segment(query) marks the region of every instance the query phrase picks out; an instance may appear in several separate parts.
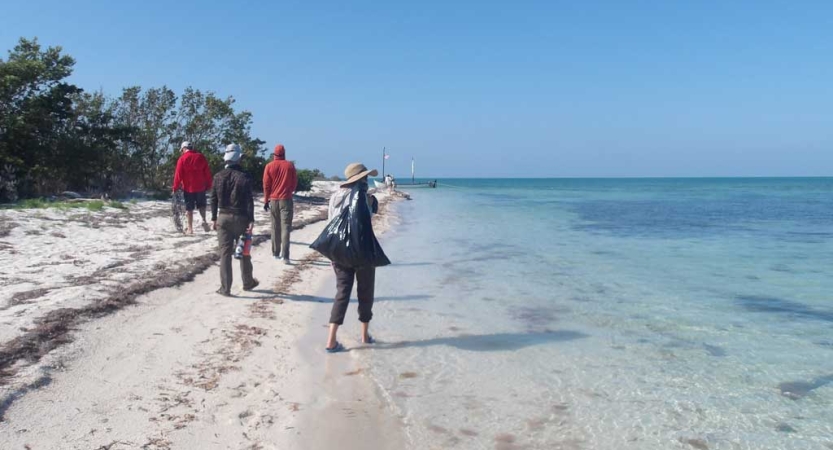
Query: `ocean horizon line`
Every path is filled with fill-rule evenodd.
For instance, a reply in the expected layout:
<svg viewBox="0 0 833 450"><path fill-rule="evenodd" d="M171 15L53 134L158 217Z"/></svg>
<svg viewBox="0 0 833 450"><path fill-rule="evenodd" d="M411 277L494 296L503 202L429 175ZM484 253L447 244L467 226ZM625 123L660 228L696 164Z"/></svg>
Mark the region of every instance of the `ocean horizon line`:
<svg viewBox="0 0 833 450"><path fill-rule="evenodd" d="M493 177L441 176L428 177L424 176L414 178L418 181L431 180L681 180L727 180L750 179L760 180L775 179L833 179L833 175L826 175L824 176L617 176L613 177L595 176L563 176L541 177L509 177L499 176Z"/></svg>

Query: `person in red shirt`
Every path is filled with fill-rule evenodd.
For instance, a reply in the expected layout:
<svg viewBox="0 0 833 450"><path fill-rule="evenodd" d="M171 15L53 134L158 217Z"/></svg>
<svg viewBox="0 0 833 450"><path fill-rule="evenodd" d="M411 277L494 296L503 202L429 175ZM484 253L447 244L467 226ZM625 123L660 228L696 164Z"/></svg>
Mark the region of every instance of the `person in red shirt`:
<svg viewBox="0 0 833 450"><path fill-rule="evenodd" d="M290 246L290 235L294 212L293 195L297 187L297 175L295 167L291 162L286 160L285 149L282 144L277 144L274 150L274 159L265 167L263 176L264 208L271 211L271 222L272 252L275 259L283 259L285 264L290 264L289 250Z"/></svg>
<svg viewBox="0 0 833 450"><path fill-rule="evenodd" d="M193 212L195 208L199 210L203 223L203 229L207 232L211 230L206 219L206 191L212 187L212 176L207 160L203 154L194 149L191 143L187 141L182 143L181 148L183 153L178 160L176 168L172 190L174 192L183 188L187 214L187 234L193 234Z"/></svg>

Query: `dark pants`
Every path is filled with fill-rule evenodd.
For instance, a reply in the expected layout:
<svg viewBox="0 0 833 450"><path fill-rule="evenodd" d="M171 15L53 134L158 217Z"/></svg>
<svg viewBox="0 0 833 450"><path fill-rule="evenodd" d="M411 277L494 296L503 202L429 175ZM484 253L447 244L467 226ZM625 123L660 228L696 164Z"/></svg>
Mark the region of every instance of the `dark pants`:
<svg viewBox="0 0 833 450"><path fill-rule="evenodd" d="M271 231L272 247L272 252L274 256L280 255L285 259L289 259L290 235L293 220L294 210L293 199L286 200L270 200Z"/></svg>
<svg viewBox="0 0 833 450"><path fill-rule="evenodd" d="M194 193L184 192L184 198L187 211L194 211L194 209L205 209L207 205L206 191L201 192L196 192Z"/></svg>
<svg viewBox="0 0 833 450"><path fill-rule="evenodd" d="M236 247L237 241L247 230L249 223L247 216L227 214L220 213L217 223L220 257L221 290L228 294L231 288L233 279L232 264L232 257ZM251 256L243 256L240 260L240 266L244 289L252 287L254 283L253 274L253 266L251 260Z"/></svg>
<svg viewBox="0 0 833 450"><path fill-rule="evenodd" d="M354 278L358 283L357 289L359 318L360 322L367 323L372 319L372 309L374 298L375 276L375 268L367 268L355 269L334 264L333 265L336 277L337 292L331 313L330 323L341 325L343 324L354 282Z"/></svg>

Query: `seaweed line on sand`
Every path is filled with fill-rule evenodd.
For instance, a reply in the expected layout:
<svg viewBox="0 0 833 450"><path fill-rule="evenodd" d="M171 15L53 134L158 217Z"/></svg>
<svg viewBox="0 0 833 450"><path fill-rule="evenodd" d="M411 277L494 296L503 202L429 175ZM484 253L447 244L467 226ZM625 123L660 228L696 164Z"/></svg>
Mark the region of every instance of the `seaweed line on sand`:
<svg viewBox="0 0 833 450"><path fill-rule="evenodd" d="M183 266L176 270L164 272L164 276L153 276L114 292L107 297L80 308L63 308L52 311L35 321L35 326L22 335L0 345L0 386L8 384L17 371L15 366L18 362L25 361L31 364L38 362L41 358L56 348L72 341L70 331L84 320L103 317L135 303L137 297L158 289L178 286L193 279L214 264L219 258L219 252L213 251L191 260L191 264ZM292 225L294 230L327 219L327 213L324 211ZM254 236L253 245L257 245L269 239L268 233Z"/></svg>

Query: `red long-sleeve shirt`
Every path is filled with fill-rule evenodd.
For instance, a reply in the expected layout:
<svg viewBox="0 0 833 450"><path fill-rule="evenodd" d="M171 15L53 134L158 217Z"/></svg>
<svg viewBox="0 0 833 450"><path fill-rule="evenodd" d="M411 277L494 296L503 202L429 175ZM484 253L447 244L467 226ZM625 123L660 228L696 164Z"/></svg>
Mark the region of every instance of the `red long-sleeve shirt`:
<svg viewBox="0 0 833 450"><path fill-rule="evenodd" d="M273 200L291 200L297 186L297 174L294 165L289 161L279 157L267 165L264 171L263 179L264 203Z"/></svg>
<svg viewBox="0 0 833 450"><path fill-rule="evenodd" d="M202 153L192 150L188 150L178 160L175 172L173 187L174 191L181 187L188 193L195 193L208 191L212 186L212 175L206 158Z"/></svg>

